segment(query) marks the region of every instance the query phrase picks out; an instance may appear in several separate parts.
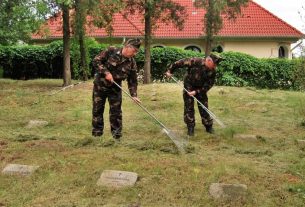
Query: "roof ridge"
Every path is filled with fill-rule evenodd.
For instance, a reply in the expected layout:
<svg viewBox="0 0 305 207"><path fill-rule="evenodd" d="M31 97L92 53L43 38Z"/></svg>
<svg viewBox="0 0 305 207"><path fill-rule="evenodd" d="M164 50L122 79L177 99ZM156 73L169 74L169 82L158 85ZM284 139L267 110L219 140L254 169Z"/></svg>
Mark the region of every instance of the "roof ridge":
<svg viewBox="0 0 305 207"><path fill-rule="evenodd" d="M294 30L295 31L301 34L302 34L303 37L305 37L304 33L299 30L282 19L265 8L258 3L253 1L254 0L250 0L250 2L251 2L259 7L269 14L271 15L283 23L287 26L288 26Z"/></svg>

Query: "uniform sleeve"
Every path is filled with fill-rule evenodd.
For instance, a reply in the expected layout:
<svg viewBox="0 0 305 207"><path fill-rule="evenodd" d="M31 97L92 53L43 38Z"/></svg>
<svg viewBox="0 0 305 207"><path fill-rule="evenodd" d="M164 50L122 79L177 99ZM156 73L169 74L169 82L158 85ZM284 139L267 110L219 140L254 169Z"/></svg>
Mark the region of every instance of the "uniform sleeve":
<svg viewBox="0 0 305 207"><path fill-rule="evenodd" d="M103 51L96 56L93 60L93 66L96 70L97 71L101 74L104 74L104 76L106 72L109 72L105 66L106 60L107 62L108 54L108 50L104 50L106 51Z"/></svg>
<svg viewBox="0 0 305 207"><path fill-rule="evenodd" d="M182 59L175 62L171 65L170 66L168 69L168 70L172 75L176 69L179 68L188 67L198 65L202 65L203 63L202 58L184 58L186 59Z"/></svg>
<svg viewBox="0 0 305 207"><path fill-rule="evenodd" d="M133 57L132 62L132 67L130 73L127 78L127 82L129 91L131 96L133 97L137 97L137 84L138 86L137 77L137 67L135 59Z"/></svg>
<svg viewBox="0 0 305 207"><path fill-rule="evenodd" d="M199 93L205 93L209 91L212 87L214 85L216 76L216 72L214 71L211 76L209 76L205 78L204 77L204 81L203 79L204 83L203 87L197 90L196 92Z"/></svg>

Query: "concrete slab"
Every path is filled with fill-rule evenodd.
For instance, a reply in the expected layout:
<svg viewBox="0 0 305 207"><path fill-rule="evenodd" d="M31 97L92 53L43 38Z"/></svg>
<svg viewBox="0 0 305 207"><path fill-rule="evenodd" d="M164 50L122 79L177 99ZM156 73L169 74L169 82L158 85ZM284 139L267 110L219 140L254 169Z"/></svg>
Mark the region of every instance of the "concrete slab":
<svg viewBox="0 0 305 207"><path fill-rule="evenodd" d="M97 183L98 186L105 186L109 187L118 188L134 186L136 182L138 177L137 173L125 171L106 170L104 170L101 175Z"/></svg>
<svg viewBox="0 0 305 207"><path fill-rule="evenodd" d="M216 183L212 183L210 186L209 191L210 195L215 199L221 199L236 200L244 197L247 193L247 186L243 184L234 184Z"/></svg>
<svg viewBox="0 0 305 207"><path fill-rule="evenodd" d="M2 174L15 175L29 176L30 175L40 167L38 166L25 165L15 164L9 164L3 169Z"/></svg>

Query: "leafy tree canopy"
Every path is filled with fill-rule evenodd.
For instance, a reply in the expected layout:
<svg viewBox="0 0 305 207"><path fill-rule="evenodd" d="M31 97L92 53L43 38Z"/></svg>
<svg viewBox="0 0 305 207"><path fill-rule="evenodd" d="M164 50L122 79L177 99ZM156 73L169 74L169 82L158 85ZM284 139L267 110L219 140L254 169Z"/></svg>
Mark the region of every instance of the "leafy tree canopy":
<svg viewBox="0 0 305 207"><path fill-rule="evenodd" d="M46 0L1 0L0 3L0 45L12 45L16 44L20 41L26 42L30 40L30 35L39 28L40 24L45 20L47 13L51 11L52 4Z"/></svg>

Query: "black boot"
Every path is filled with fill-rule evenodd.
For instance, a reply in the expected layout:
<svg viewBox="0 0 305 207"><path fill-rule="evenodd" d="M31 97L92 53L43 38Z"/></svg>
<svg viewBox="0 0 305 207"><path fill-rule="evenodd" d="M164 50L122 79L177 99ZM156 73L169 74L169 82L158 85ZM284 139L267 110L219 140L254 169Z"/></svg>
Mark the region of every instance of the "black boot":
<svg viewBox="0 0 305 207"><path fill-rule="evenodd" d="M97 131L93 130L92 132L92 136L97 137L102 136L103 135L103 131Z"/></svg>
<svg viewBox="0 0 305 207"><path fill-rule="evenodd" d="M186 127L188 128L188 133L187 131L188 136L194 136L194 128L195 127L191 126Z"/></svg>
<svg viewBox="0 0 305 207"><path fill-rule="evenodd" d="M210 133L211 134L215 133L214 132L213 126L211 125L209 126L205 126L206 130L206 132Z"/></svg>
<svg viewBox="0 0 305 207"><path fill-rule="evenodd" d="M113 138L117 141L121 141L120 140L122 136L122 135L121 131L113 131L112 134Z"/></svg>

